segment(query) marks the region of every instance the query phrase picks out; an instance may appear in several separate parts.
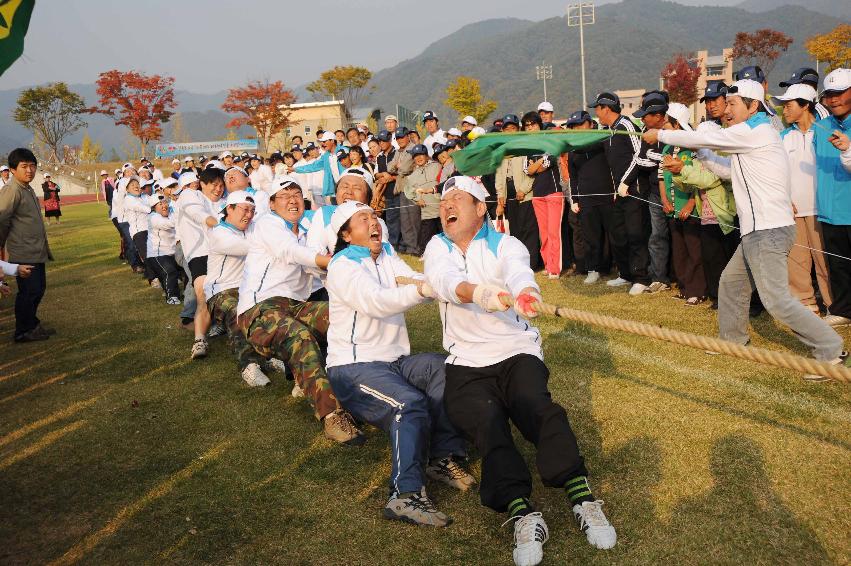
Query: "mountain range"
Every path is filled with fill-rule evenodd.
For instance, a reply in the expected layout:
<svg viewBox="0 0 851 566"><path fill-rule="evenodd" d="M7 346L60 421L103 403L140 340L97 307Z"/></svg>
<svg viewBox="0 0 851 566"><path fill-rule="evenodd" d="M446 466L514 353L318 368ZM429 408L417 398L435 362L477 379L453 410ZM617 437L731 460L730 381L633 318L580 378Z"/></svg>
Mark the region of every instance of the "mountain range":
<svg viewBox="0 0 851 566"><path fill-rule="evenodd" d="M794 44L779 59L768 80L772 88L795 68L812 64L802 45L808 37L833 29L838 24L851 21L851 3L832 0L745 0L736 7L692 6L661 0L625 0L596 7L596 22L585 29L587 95L589 100L600 90L657 88L661 67L676 54L708 49L713 54L732 45L736 32L768 28L780 30L794 38ZM561 118L582 105L578 28L567 27L564 16L539 21L495 19L470 24L426 47L420 55L374 73L372 95L361 105L380 109L385 113L395 112L395 104L418 110L432 109L452 123L456 115L443 105L446 86L459 75L471 75L481 80L483 96L498 101L498 110L491 116L534 109L543 98L542 84L535 77L535 66L543 61L553 66L553 79L548 82L548 97ZM227 93L201 94L180 90L175 93L183 129L188 139L200 141L224 138L229 117L219 109ZM21 89L0 91L0 154L31 141L31 134L10 118ZM115 126L106 116L87 116L89 135L104 146L106 159L114 148L121 158L134 144L126 128ZM68 85L91 105L96 101L95 86L91 84ZM293 89L302 101L312 100L302 86ZM163 139L172 140L173 122L165 125ZM82 130L66 141L72 145L80 143ZM241 136L254 133L249 127L237 132Z"/></svg>

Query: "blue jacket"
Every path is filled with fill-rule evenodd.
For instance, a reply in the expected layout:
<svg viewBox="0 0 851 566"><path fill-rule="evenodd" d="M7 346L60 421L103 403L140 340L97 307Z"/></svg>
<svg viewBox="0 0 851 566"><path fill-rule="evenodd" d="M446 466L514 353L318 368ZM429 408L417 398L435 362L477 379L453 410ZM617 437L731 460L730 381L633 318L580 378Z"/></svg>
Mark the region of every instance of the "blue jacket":
<svg viewBox="0 0 851 566"><path fill-rule="evenodd" d="M813 137L816 159L816 199L818 220L834 225L851 225L851 172L845 170L840 161L840 151L830 143L828 139L836 129L851 136L851 114L840 122L836 117L831 115L816 122Z"/></svg>
<svg viewBox="0 0 851 566"><path fill-rule="evenodd" d="M331 157L339 146L332 152L324 152L315 162L305 165L299 166L294 169L296 173L311 173L323 171L323 190L322 195L326 197L335 196L335 184L334 175L332 172L333 165L337 167L338 173L343 171L343 168L335 158L332 162Z"/></svg>

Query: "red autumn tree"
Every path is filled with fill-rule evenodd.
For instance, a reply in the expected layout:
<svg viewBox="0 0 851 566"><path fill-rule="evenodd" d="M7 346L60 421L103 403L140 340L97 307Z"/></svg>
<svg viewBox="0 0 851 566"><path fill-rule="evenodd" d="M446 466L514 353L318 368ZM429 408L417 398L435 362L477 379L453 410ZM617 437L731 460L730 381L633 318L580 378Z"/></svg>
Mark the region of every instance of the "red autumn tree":
<svg viewBox="0 0 851 566"><path fill-rule="evenodd" d="M776 64L776 60L786 51L793 42L793 38L777 30L767 28L758 30L752 33L740 32L736 33L732 54L733 59L750 62L760 66L765 74L767 76Z"/></svg>
<svg viewBox="0 0 851 566"><path fill-rule="evenodd" d="M280 81L271 82L267 79L263 81L253 81L243 87L229 89L227 98L221 107L227 113L240 115L232 119L225 127L230 128L237 128L247 124L256 130L258 139L262 142L262 149L266 150L272 137L282 132L293 123L290 119L292 111L284 108L294 103L296 98L293 92Z"/></svg>
<svg viewBox="0 0 851 566"><path fill-rule="evenodd" d="M101 74L96 82L99 99L98 106L89 109L89 112L103 114L112 118L116 125L127 126L140 142L143 154L148 141L159 139L162 133L162 124L168 121L177 105L174 98L174 78L157 75L147 75L134 71L122 72L115 69Z"/></svg>
<svg viewBox="0 0 851 566"><path fill-rule="evenodd" d="M701 73L698 61L689 59L684 54L679 54L666 64L661 73L665 88L668 92L672 102L678 102L687 106L695 102L698 98L697 83Z"/></svg>

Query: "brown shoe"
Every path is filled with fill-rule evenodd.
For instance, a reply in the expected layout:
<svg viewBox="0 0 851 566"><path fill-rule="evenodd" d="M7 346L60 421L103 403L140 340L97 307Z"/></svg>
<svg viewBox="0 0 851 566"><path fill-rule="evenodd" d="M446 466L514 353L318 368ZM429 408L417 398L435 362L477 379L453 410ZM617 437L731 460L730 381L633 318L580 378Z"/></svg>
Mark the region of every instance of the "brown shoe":
<svg viewBox="0 0 851 566"><path fill-rule="evenodd" d="M356 446L362 445L366 439L362 432L356 427L350 415L341 409L339 409L323 418L323 421L325 437L342 444Z"/></svg>
<svg viewBox="0 0 851 566"><path fill-rule="evenodd" d="M14 337L14 342L18 343L22 343L47 340L51 337L48 334L44 332L38 327L37 327L21 335Z"/></svg>

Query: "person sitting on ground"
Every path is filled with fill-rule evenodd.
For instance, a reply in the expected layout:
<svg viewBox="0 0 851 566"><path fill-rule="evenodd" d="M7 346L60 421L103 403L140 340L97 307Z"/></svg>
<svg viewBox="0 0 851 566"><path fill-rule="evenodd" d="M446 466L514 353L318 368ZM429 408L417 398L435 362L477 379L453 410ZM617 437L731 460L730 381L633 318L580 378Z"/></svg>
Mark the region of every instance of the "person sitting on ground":
<svg viewBox="0 0 851 566"><path fill-rule="evenodd" d="M323 423L325 437L340 443L353 445L362 444L365 438L355 425L351 417L340 408L325 374L320 341L324 341L328 330L328 303L324 301L308 301L313 289L311 270L327 268L330 257L308 247L305 227L301 223L304 213L304 201L301 188L292 177L282 176L275 179L270 190L270 213L258 218L251 233L237 304L238 323L247 340L261 356L285 361L292 370L296 384L313 406L315 417Z"/></svg>
<svg viewBox="0 0 851 566"><path fill-rule="evenodd" d="M537 316L536 306L542 299L530 265L527 248L517 239L494 231L486 215L487 189L475 178L462 176L450 178L444 185L439 213L444 232L431 240L424 253L425 275L440 301L444 348L448 351L444 400L451 423L475 445L482 457L481 503L498 512L507 512L514 523L515 548L513 554L516 566L531 566L540 563L549 531L541 513L536 512L531 502L532 481L524 458L513 443L510 422L537 448L536 460L543 485L564 489L575 517L591 545L603 549L614 547L617 535L602 511L602 501L595 500L588 482L586 467L564 409L553 401L547 386L549 371L543 360L540 331L524 319Z"/></svg>
<svg viewBox="0 0 851 566"><path fill-rule="evenodd" d="M425 490L424 474L465 492L476 481L457 462L466 457L465 443L449 422L444 407L445 355L430 353L411 354L404 316L405 311L433 297L430 287L382 239L382 227L375 212L362 202L349 201L338 207L332 216L331 227L338 236L335 254L328 268L329 318L327 371L329 381L340 404L356 418L382 429L390 435L391 455L390 497L383 512L385 518L433 526L447 526L452 520L434 507ZM415 286L396 286L398 276L419 278Z"/></svg>

